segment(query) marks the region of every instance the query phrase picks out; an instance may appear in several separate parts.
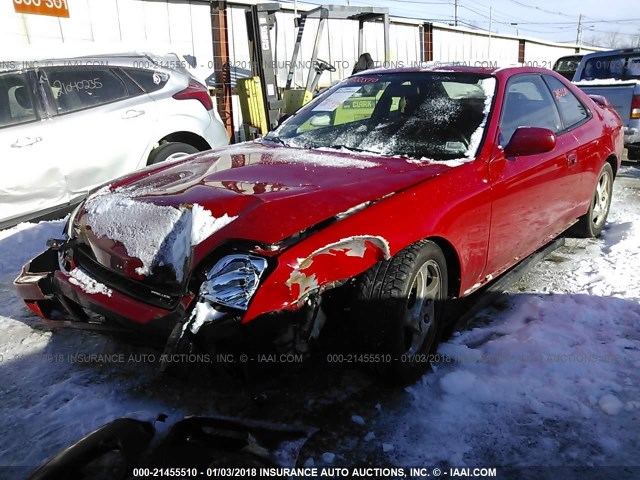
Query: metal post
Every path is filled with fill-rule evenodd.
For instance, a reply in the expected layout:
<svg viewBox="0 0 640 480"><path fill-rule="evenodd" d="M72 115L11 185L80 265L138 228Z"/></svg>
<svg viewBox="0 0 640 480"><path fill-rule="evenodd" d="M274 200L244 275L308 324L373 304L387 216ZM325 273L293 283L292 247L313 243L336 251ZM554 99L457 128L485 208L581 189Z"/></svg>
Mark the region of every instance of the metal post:
<svg viewBox="0 0 640 480"><path fill-rule="evenodd" d="M216 100L219 114L232 141L234 140L234 132L232 101L232 92L229 59L229 53L227 19L226 11L227 3L225 0L212 0L210 4L211 26L212 32L213 54L213 60L215 75L215 83L218 88L220 93L216 95Z"/></svg>
<svg viewBox="0 0 640 480"><path fill-rule="evenodd" d="M389 16L386 12L383 16L384 42L384 47L385 52L384 54L385 58L385 62L387 65L390 60L389 39Z"/></svg>
<svg viewBox="0 0 640 480"><path fill-rule="evenodd" d="M578 22L576 39L576 43L579 47L581 44L582 24L582 14L579 14L579 18Z"/></svg>
<svg viewBox="0 0 640 480"><path fill-rule="evenodd" d="M286 84L285 85L285 89L289 90L291 87L293 82L296 64L299 53L301 42L307 17L304 13L303 13L298 21L298 29L293 51L291 62L287 76Z"/></svg>
<svg viewBox="0 0 640 480"><path fill-rule="evenodd" d="M490 61L490 60L491 52L490 54L491 43L491 39L492 33L491 28L492 30L492 7L490 7L489 24L489 28L488 47L488 57L490 58L486 59Z"/></svg>
<svg viewBox="0 0 640 480"><path fill-rule="evenodd" d="M364 20L360 18L359 22L358 43L358 59L363 52L364 44Z"/></svg>
<svg viewBox="0 0 640 480"><path fill-rule="evenodd" d="M316 37L308 75L306 85L306 90L311 92L314 79L316 74L315 67L315 62L318 57L318 52L320 45L320 43L325 24L327 20L326 16L324 15L320 18Z"/></svg>
<svg viewBox="0 0 640 480"><path fill-rule="evenodd" d="M458 0L455 0L454 3L454 25L457 26L458 26Z"/></svg>

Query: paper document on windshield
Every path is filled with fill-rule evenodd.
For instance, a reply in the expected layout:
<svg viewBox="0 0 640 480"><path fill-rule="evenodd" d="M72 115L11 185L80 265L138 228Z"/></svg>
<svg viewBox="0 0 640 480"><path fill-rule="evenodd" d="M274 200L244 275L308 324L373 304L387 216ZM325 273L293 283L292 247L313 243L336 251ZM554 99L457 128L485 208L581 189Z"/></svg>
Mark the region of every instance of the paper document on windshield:
<svg viewBox="0 0 640 480"><path fill-rule="evenodd" d="M362 87L357 86L355 87L346 87L340 88L315 107L314 106L313 111L326 111L330 112L334 111L337 107L350 97Z"/></svg>

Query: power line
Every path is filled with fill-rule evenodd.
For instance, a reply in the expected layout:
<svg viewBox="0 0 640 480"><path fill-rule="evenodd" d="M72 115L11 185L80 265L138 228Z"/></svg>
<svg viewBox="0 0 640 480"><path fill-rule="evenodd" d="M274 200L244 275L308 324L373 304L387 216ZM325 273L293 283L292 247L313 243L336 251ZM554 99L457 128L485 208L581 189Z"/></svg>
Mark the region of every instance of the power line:
<svg viewBox="0 0 640 480"><path fill-rule="evenodd" d="M576 21L560 21L556 22L546 21L529 21L512 15L494 11L492 15L499 15L508 20L509 21L517 22L518 24L537 25L571 25L572 27L576 25ZM632 22L636 22L640 21L640 18L604 19L600 20L592 18L582 14L582 18L590 18L586 23L611 23ZM484 4L482 4L476 0L476 3L482 5L480 8L489 8ZM537 8L536 6L531 8Z"/></svg>
<svg viewBox="0 0 640 480"><path fill-rule="evenodd" d="M530 5L521 2L517 0L508 0L511 2L521 6L524 7L537 10L545 13L567 17L571 18L574 16L559 12L555 12L544 9L543 8Z"/></svg>

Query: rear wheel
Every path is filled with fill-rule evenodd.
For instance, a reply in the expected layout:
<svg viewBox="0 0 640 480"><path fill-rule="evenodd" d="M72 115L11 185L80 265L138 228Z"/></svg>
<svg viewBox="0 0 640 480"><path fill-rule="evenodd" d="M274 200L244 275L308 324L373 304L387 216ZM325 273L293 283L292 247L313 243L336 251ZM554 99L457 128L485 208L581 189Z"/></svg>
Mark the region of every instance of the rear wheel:
<svg viewBox="0 0 640 480"><path fill-rule="evenodd" d="M444 304L447 297L448 283L446 261L441 249L433 242L425 240L407 247L391 259L377 264L359 277L354 312L358 335L363 341L364 354L374 354L363 357L375 365L383 377L394 382L406 383L415 380L429 369L430 353L434 352L440 338L444 316Z"/></svg>
<svg viewBox="0 0 640 480"><path fill-rule="evenodd" d="M156 164L172 158L177 158L180 156L184 156L200 152L195 146L180 142L166 142L154 149L150 154L147 164L150 165Z"/></svg>
<svg viewBox="0 0 640 480"><path fill-rule="evenodd" d="M589 210L586 214L579 218L578 222L575 226L574 231L575 235L582 238L590 238L599 236L603 229L608 215L612 199L613 183L613 171L610 163L605 163L598 178Z"/></svg>

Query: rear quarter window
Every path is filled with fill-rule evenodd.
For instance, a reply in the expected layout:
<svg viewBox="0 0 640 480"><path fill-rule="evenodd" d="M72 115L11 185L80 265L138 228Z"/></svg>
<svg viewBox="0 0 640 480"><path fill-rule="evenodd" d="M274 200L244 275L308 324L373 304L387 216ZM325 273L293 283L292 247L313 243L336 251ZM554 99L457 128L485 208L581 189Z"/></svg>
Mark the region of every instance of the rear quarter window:
<svg viewBox="0 0 640 480"><path fill-rule="evenodd" d="M569 89L565 85L555 78L545 75L545 79L549 86L561 116L565 129L569 129L589 118L589 111Z"/></svg>
<svg viewBox="0 0 640 480"><path fill-rule="evenodd" d="M165 86L169 79L169 75L158 71L138 69L126 68L122 70L147 93L159 90Z"/></svg>

